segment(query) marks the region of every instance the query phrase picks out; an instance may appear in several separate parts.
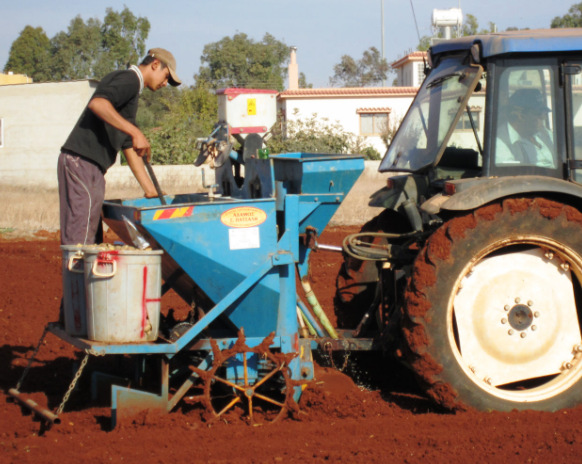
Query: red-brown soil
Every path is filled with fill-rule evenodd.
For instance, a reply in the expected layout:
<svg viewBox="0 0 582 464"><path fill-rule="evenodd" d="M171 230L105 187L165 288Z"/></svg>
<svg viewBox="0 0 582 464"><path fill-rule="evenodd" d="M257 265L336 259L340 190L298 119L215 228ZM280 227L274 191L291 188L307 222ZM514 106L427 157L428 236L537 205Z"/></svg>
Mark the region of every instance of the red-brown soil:
<svg viewBox="0 0 582 464"><path fill-rule="evenodd" d="M454 414L441 411L417 391L408 372L394 364L367 356L349 360L349 366L366 366L350 370L358 382L365 382L368 388L359 387L353 379L325 365L316 368L317 379L302 396L300 418L254 428L241 422L227 424L218 422L208 427L197 411L179 407L168 415L145 414L111 431L109 407L93 405L85 388L75 391L61 416L62 423L47 430L15 404L7 401L7 390L16 385L48 322L56 320L61 294L60 251L56 234L41 233L29 238L0 238L0 463L140 463L291 463L321 462L412 463L521 462L526 463L579 462L582 454L582 408L554 413L527 412L499 413L458 412ZM80 358L78 352L52 334L48 334L21 390L38 403L53 409L59 404ZM334 284L340 257L332 253L318 252L312 256L312 284L324 307L331 308ZM339 244L348 230L334 229L323 234L320 243ZM180 307L180 301L172 295L163 298L163 310ZM336 364L344 364L340 356Z"/></svg>

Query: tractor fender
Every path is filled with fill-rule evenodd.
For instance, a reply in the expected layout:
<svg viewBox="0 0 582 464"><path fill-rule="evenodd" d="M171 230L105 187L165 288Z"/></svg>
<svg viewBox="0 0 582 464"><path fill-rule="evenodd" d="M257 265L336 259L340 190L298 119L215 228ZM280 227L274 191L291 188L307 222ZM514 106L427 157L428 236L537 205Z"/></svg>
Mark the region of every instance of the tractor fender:
<svg viewBox="0 0 582 464"><path fill-rule="evenodd" d="M453 184L454 193L450 195L441 193L432 197L421 205L421 209L430 214L438 214L441 210L454 211L472 210L498 199L522 194L547 193L565 195L577 200L582 199L582 186L565 180L542 176L528 175L526 176L516 176L452 180L447 182Z"/></svg>

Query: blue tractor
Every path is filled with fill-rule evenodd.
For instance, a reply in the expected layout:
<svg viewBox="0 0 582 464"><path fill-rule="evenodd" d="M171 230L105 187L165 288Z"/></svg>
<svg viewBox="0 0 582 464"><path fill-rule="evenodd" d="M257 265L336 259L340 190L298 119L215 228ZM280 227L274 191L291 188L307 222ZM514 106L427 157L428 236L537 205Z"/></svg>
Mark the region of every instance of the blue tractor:
<svg viewBox="0 0 582 464"><path fill-rule="evenodd" d="M345 261L337 279L336 310L342 327L356 327L361 334L373 332L416 373L431 398L446 407L485 410L539 409L552 411L574 406L582 401L582 67L582 29L556 29L505 32L443 41L429 48L425 79L378 169L389 174L386 186L372 196L371 204L385 210L344 242Z"/></svg>

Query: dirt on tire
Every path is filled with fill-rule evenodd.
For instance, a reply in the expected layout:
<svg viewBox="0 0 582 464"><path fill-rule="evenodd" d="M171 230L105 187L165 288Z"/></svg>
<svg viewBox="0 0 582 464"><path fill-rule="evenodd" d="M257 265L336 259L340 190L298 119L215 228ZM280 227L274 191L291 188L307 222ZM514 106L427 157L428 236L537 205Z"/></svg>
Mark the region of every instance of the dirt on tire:
<svg viewBox="0 0 582 464"><path fill-rule="evenodd" d="M450 409L466 409L470 407L486 410L495 409L499 410L524 409L557 410L565 405L569 407L581 403L575 394L581 390L580 381L569 384L569 389L554 397L535 402L523 403L505 401L478 391L477 387L459 367L450 347L446 325L448 305L452 305L451 296L455 291L455 282L461 274L461 270L495 241L503 246L515 245L526 237L542 236L553 239L572 250L582 249L581 230L582 214L573 207L542 198L514 198L492 204L449 220L432 234L417 257L405 296L406 303L403 312L404 355L413 368L423 385L426 393L436 402Z"/></svg>

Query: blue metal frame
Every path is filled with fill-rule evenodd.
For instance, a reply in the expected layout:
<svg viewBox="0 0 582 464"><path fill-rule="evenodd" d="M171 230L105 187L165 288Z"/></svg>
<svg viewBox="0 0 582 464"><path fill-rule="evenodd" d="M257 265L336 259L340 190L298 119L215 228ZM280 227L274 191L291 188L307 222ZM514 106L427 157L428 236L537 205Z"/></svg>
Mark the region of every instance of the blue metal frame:
<svg viewBox="0 0 582 464"><path fill-rule="evenodd" d="M296 265L301 275L306 273L309 250L298 238L309 229L322 230L363 170L364 162L362 156L347 156L294 153L271 157L267 160L249 160L244 186L227 186L239 197L214 197L204 194L165 196L166 205L161 205L160 198L106 201L103 210L104 219L123 240L130 244L131 237L124 221L128 219L153 247L163 249L165 258L170 258L170 271L182 271L216 304L205 315L174 342L156 342L113 344L92 341L70 336L55 324L49 328L53 333L78 348L96 354L160 355L162 376L159 394L114 386L112 390L112 407L114 423L121 410L131 411L142 406L170 411L192 383L189 378L173 397L169 398L169 361L179 352L189 350L208 352L202 368L213 360L209 338L215 339L222 350L235 344L237 333L213 332L212 323L225 316L237 329L244 329L247 347L258 346L270 333L275 332L272 347L284 353L298 354L289 364L292 380L313 378L313 365L311 355L311 341L299 339L297 311ZM224 218L233 211L248 211L257 220L243 232L253 236L248 244L233 246L233 238L238 232ZM223 184L233 182L230 161L216 173ZM301 387L295 387L294 395L297 400L301 393ZM258 190L264 197L253 198ZM255 184L252 189L246 182Z"/></svg>

